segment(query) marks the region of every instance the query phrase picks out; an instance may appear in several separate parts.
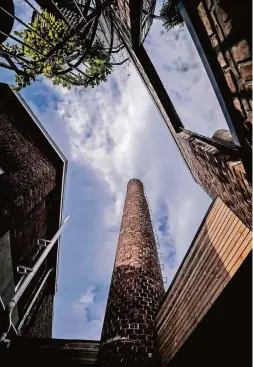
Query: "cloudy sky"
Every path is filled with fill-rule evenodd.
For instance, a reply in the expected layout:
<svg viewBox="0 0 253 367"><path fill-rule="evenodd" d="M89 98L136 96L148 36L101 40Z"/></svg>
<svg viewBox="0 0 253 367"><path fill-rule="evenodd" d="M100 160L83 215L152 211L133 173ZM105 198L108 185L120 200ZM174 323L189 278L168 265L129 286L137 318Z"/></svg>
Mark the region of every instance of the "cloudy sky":
<svg viewBox="0 0 253 367"><path fill-rule="evenodd" d="M100 339L102 325L117 241L127 183L133 177L139 178L144 184L151 207L164 267L163 275L168 278L167 288L210 204L211 200L193 180L179 153L167 128L131 63L127 68L118 67L109 78L108 83L101 85L95 89L67 91L59 87L53 87L51 82L43 80L32 85L22 92L24 98L68 159L69 163L64 209L64 216L70 214L71 218L61 239L58 290L55 301L53 336L59 338L88 339ZM186 27L164 33L160 21L155 20L150 32L145 42L145 46L186 128L190 129L210 137L219 128L227 127L212 89ZM1 80L7 81L10 76L2 73Z"/></svg>

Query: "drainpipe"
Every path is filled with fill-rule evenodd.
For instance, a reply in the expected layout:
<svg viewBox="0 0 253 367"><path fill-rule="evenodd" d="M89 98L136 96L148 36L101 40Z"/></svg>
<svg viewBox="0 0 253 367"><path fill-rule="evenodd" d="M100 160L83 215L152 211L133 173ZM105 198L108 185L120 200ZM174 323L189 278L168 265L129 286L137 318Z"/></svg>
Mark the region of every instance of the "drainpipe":
<svg viewBox="0 0 253 367"><path fill-rule="evenodd" d="M18 334L20 333L24 323L28 316L34 304L40 293L48 278L51 273L52 273L53 269L52 267L46 274L37 291L27 310L17 328L17 332Z"/></svg>
<svg viewBox="0 0 253 367"><path fill-rule="evenodd" d="M64 227L64 226L67 222L69 220L70 216L68 216L64 221L61 226L52 239L41 255L36 262L29 273L28 273L26 277L14 295L12 299L7 306L5 310L6 316L8 319L8 323L5 331L1 334L0 338L0 342L4 342L10 330L11 326L11 319L13 310L15 307L17 303L28 286L43 262L63 231Z"/></svg>

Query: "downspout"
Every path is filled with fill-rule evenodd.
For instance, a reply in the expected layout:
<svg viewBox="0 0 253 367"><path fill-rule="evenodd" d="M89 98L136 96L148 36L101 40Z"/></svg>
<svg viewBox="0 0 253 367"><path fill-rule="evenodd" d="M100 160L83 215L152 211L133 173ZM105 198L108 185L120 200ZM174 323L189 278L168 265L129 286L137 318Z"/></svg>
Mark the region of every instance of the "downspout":
<svg viewBox="0 0 253 367"><path fill-rule="evenodd" d="M0 338L0 342L4 342L10 330L11 326L11 319L13 310L15 307L17 303L28 286L43 262L63 231L64 227L64 226L67 222L69 220L70 216L68 216L63 222L61 226L52 239L41 255L36 262L29 273L28 273L26 277L14 295L12 299L7 306L5 310L6 315L7 319L7 326L5 331L1 334Z"/></svg>
<svg viewBox="0 0 253 367"><path fill-rule="evenodd" d="M53 269L52 267L46 274L35 295L23 317L17 328L17 333L19 334L25 321L27 318L34 304L40 293L48 278L51 273L52 273Z"/></svg>

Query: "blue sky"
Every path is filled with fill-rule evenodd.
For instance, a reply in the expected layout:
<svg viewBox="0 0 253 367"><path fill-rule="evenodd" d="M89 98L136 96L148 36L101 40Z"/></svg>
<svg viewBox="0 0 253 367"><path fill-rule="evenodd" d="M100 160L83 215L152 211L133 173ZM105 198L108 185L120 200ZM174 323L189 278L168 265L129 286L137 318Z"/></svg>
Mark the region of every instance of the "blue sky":
<svg viewBox="0 0 253 367"><path fill-rule="evenodd" d="M111 75L107 84L103 84L95 89L67 91L59 87L53 87L50 81L42 80L23 90L22 95L68 159L69 164L64 209L64 216L70 214L71 218L61 239L58 286L55 302L53 336L59 338L88 339L99 339L101 331L120 224L127 182L134 177L142 179L151 206L164 266L163 275L168 278L167 288L185 253L211 202L210 198L204 192L193 180L178 151L163 120L160 116L133 66L131 65L125 70L119 66ZM186 28L175 29L163 34L160 21L155 21L145 42L145 46L186 128L193 130L209 137L219 128L227 128L211 86ZM8 80L7 75L1 71L1 80Z"/></svg>

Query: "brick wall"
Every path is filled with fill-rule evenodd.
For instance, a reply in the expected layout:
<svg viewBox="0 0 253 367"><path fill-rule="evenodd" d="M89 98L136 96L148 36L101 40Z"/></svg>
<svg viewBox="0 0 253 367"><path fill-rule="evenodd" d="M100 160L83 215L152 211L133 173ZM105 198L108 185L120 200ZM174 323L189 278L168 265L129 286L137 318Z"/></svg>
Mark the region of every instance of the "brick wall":
<svg viewBox="0 0 253 367"><path fill-rule="evenodd" d="M29 337L52 338L52 330L53 314L52 309L53 311L53 306L54 296L45 292L43 296L40 300L40 302L38 306L35 310L36 313L33 313L33 319L29 320L29 324L25 331L25 335Z"/></svg>
<svg viewBox="0 0 253 367"><path fill-rule="evenodd" d="M3 169L4 173L0 175L0 237L4 236L8 231L10 235L11 257L15 283L21 278L16 269L18 265L32 266L39 254L38 250L37 241L40 238L49 239L53 236L50 218L54 201L56 182L56 168L46 156L42 152L40 148L33 140L33 135L28 129L23 126L25 122L21 119L25 117L20 115L20 120L14 117L3 96L0 99L0 167ZM35 285L36 279L29 287L20 300L18 306L19 317L22 317L30 299L30 292ZM46 336L50 334L52 325L52 303L47 305L45 317L51 320L48 324ZM39 279L45 269L41 268L37 278ZM53 291L53 285L50 290Z"/></svg>
<svg viewBox="0 0 253 367"><path fill-rule="evenodd" d="M46 195L54 188L55 184L56 170L47 159L33 143L29 136L26 136L19 131L16 124L4 109L0 100L0 129L1 133L0 138L0 165L5 174L1 175L2 186L6 181L6 191L4 196L6 201L11 204L11 210L19 211L25 214L31 210Z"/></svg>
<svg viewBox="0 0 253 367"><path fill-rule="evenodd" d="M203 23L222 70L231 94L235 108L242 116L245 128L245 133L249 144L252 144L251 134L252 120L252 49L251 22L251 0L246 0L239 2L236 0L206 0L200 2L198 9L200 17Z"/></svg>
<svg viewBox="0 0 253 367"><path fill-rule="evenodd" d="M124 208L116 255L102 333L98 360L100 366L124 365L129 366L158 366L156 351L155 322L155 316L158 310L159 304L164 294L164 287L148 207L144 194L142 182L135 179L128 183L127 193Z"/></svg>
<svg viewBox="0 0 253 367"><path fill-rule="evenodd" d="M207 193L212 198L219 196L226 204L240 219L248 228L251 228L252 220L252 189L246 177L245 171L240 159L233 158L230 154L224 152L221 147L220 149L211 144L206 142L187 131L183 131L178 135L178 139L183 150L186 159L190 166L195 179Z"/></svg>
<svg viewBox="0 0 253 367"><path fill-rule="evenodd" d="M6 231L6 226L11 229L11 242L12 250L13 266L15 269L19 262L27 261L30 266L31 251L36 252L36 245L37 239L46 234L46 224L48 208L45 201L47 196L56 185L56 169L40 151L38 147L34 145L30 137L23 134L17 127L17 123L4 110L0 103L0 166L4 172L0 177L0 186L4 194L1 203L1 221L0 232Z"/></svg>
<svg viewBox="0 0 253 367"><path fill-rule="evenodd" d="M247 167L251 165L251 153L244 155L245 151L239 150L232 155L228 151L222 144L217 145L213 140L203 137L185 130L183 125L151 61L148 57L144 49L140 46L138 50L134 50L128 45L130 54L135 66L139 73L154 102L159 110L189 169L197 183L201 185L211 198L219 196L242 221L246 226L251 227L251 184L249 174ZM196 27L195 31L201 36L205 35L205 30L198 13L198 5L205 10L206 17L202 17L204 24L207 24L207 17L211 8L215 15L214 9L218 10L218 1L214 1L186 0L183 3L193 23L193 27L197 25L196 17L201 24L201 29ZM229 93L227 101L230 100L233 110L234 108L233 100L234 96L228 88L224 74L217 60L218 55L211 45L211 40L206 35L207 43L211 51L213 58L218 66L219 78L218 82L224 81L226 89ZM246 117L242 123L242 140L248 142L251 136ZM249 81L245 79L243 82L239 82L237 97L244 98L243 90L250 87ZM225 20L223 26L227 26L228 22L233 23L233 27L237 30L236 23L240 17L230 11L230 17ZM236 44L235 39L236 35L233 32L232 45L230 48L226 42L222 46L227 52L232 53L232 47ZM245 15L245 2L248 7L248 0L240 2L241 12ZM243 31L239 31L237 37L249 37L247 29ZM235 122L241 121L236 112ZM232 58L231 65L226 64L228 68L232 68ZM214 27L210 36L217 29ZM243 63L236 65L242 67ZM247 166L243 165L247 160ZM215 66L211 63L211 67ZM230 2L235 5L235 2ZM238 8L237 0L236 4Z"/></svg>
<svg viewBox="0 0 253 367"><path fill-rule="evenodd" d="M130 49L131 56L138 71L143 81L151 95L180 151L193 177L196 181L208 194L212 198L219 196L242 221L246 226L251 227L251 197L252 191L251 186L242 163L240 152L235 150L233 156L224 148L222 140L218 145L214 140L199 136L195 136L199 135L185 130L160 80L158 75L154 76L156 72L150 60L149 61L139 53L135 53Z"/></svg>
<svg viewBox="0 0 253 367"><path fill-rule="evenodd" d="M252 4L251 0L238 1L234 0L177 0L180 11L182 15L198 51L211 82L227 122L235 143L238 147L240 153L240 157L244 166L248 179L251 183L252 177L252 31Z"/></svg>

